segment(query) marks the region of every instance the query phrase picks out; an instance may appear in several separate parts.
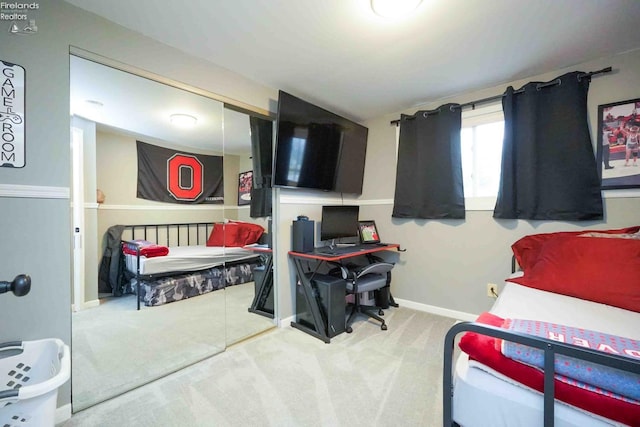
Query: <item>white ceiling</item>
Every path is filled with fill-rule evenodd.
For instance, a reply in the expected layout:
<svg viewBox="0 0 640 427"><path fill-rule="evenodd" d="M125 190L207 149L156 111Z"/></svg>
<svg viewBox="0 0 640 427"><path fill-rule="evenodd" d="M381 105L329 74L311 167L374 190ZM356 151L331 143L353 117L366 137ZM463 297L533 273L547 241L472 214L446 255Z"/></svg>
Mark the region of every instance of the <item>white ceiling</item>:
<svg viewBox="0 0 640 427"><path fill-rule="evenodd" d="M72 55L70 62L70 94L71 114L86 118L109 128L116 128L146 142L151 142L147 137L159 140L169 144L222 153L248 155L250 151L250 127L248 115L224 108L221 102L83 59ZM188 114L197 118L197 124L191 128L177 127L170 122L170 115L176 113ZM87 101L96 101L100 103L99 107Z"/></svg>
<svg viewBox="0 0 640 427"><path fill-rule="evenodd" d="M401 21L386 21L371 12L368 0L210 0L169 1L165 0L66 0L71 3L159 41L210 61L263 84L289 92L356 120L362 120L400 111L447 96L509 82L640 47L640 0L424 0L412 15Z"/></svg>

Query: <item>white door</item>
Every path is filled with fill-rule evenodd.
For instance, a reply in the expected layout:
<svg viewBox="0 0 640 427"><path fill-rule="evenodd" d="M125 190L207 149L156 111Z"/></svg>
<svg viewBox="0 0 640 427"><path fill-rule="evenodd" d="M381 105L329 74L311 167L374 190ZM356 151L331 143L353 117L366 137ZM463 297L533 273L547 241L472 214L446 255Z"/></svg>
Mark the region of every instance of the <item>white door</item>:
<svg viewBox="0 0 640 427"><path fill-rule="evenodd" d="M72 174L72 206L73 266L73 303L72 307L74 311L78 311L82 309L84 304L84 256L84 198L83 157L83 132L81 128L71 127L71 134Z"/></svg>

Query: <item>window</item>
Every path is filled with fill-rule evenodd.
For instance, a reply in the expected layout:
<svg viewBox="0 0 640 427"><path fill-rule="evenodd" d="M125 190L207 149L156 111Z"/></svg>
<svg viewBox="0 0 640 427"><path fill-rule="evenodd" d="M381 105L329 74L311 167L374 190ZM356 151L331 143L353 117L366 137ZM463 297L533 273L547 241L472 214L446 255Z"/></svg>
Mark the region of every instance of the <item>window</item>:
<svg viewBox="0 0 640 427"><path fill-rule="evenodd" d="M501 103L498 103L462 112L461 144L463 180L466 210L493 210L499 187L504 126L504 120Z"/></svg>
<svg viewBox="0 0 640 427"><path fill-rule="evenodd" d="M462 112L461 135L461 150L465 204L466 210L493 210L496 202L500 181L502 149L504 129L504 118L501 102L498 102ZM398 155L400 126L396 126L396 160Z"/></svg>

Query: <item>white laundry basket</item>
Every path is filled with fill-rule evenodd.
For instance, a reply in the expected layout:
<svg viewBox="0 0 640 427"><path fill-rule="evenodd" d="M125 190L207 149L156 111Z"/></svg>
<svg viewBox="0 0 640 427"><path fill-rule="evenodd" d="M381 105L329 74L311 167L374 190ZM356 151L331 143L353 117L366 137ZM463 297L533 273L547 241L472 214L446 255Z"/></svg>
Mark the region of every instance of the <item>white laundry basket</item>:
<svg viewBox="0 0 640 427"><path fill-rule="evenodd" d="M12 342L0 344L0 427L53 427L55 423L55 417L58 388L70 378L70 356L69 347L58 339L45 339L32 341Z"/></svg>

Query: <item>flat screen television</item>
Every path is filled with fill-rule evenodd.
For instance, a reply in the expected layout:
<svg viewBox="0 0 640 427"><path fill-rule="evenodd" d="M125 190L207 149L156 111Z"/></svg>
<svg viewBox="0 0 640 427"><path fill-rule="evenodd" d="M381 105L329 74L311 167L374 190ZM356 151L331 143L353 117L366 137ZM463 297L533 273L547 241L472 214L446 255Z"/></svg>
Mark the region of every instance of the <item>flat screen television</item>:
<svg viewBox="0 0 640 427"><path fill-rule="evenodd" d="M280 90L278 104L277 125L273 177L273 186L278 187L301 188L346 193L361 194L364 171L368 132L368 128Z"/></svg>

